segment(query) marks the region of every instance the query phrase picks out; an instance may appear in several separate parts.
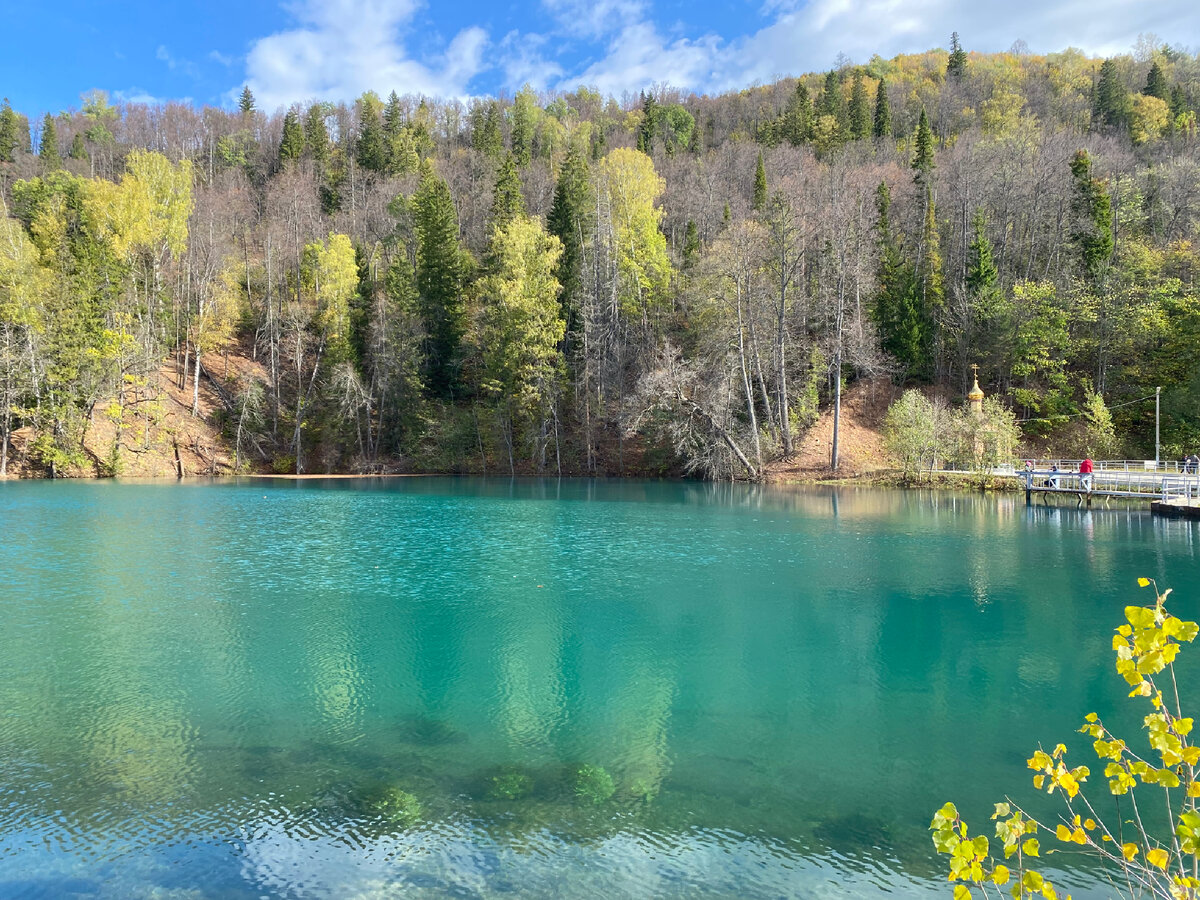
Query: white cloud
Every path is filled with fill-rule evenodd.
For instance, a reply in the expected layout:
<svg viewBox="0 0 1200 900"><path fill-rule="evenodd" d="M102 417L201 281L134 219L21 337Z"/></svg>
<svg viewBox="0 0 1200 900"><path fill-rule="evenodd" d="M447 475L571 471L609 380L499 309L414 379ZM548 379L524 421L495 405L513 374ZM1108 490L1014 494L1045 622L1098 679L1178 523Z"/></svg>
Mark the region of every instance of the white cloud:
<svg viewBox="0 0 1200 900"><path fill-rule="evenodd" d="M152 106L158 106L169 103L192 104L194 99L190 96L186 97L171 98L157 96L140 87L131 87L124 90L114 90L111 97L115 102L125 104L134 104Z"/></svg>
<svg viewBox="0 0 1200 900"><path fill-rule="evenodd" d="M540 34L522 34L515 30L509 32L499 44L500 66L503 72L503 85L514 93L526 84L538 91L544 90L565 73L562 66L543 57L542 51L550 39Z"/></svg>
<svg viewBox="0 0 1200 900"><path fill-rule="evenodd" d="M716 92L831 67L840 52L861 63L877 53L885 57L948 45L951 31L958 30L966 48L989 52L1004 51L1020 37L1036 52L1051 52L1075 45L1092 54L1105 55L1130 51L1139 32L1154 32L1186 45L1200 44L1200 16L1195 15L1194 0L1165 0L1156 4L1131 4L1124 0L1005 0L992 0L967 4L948 0L765 0L759 11L768 24L731 41L715 35L665 40L650 20L646 8L634 0L601 0L590 7L585 0L542 0L547 8L559 17L576 17L594 32L608 36L606 54L558 80L559 87L568 88L582 82L616 94L643 89L659 81L687 89ZM596 31L599 22L622 22L620 28ZM618 6L624 15L609 15Z"/></svg>
<svg viewBox="0 0 1200 900"><path fill-rule="evenodd" d="M302 26L265 37L255 42L247 57L247 82L255 94L260 108L268 110L304 99L348 100L371 88L385 95L391 91L438 96L462 96L470 80L483 69L483 52L488 40L485 30L474 26L463 30L452 39L435 68L408 57L400 35L417 10L416 0L306 0L289 8Z"/></svg>
<svg viewBox="0 0 1200 900"><path fill-rule="evenodd" d="M607 56L593 63L577 75L561 79L560 87L568 89L580 84L592 85L602 93L618 96L625 92L631 93L661 82L685 89L703 89L718 76L714 68L721 56L720 39L711 35L697 40L681 39L666 41L650 21L636 21L626 25L609 42Z"/></svg>
<svg viewBox="0 0 1200 900"><path fill-rule="evenodd" d="M232 66L234 60L232 56L220 52L216 50L212 50L208 55L209 59L223 66L228 67Z"/></svg>
<svg viewBox="0 0 1200 900"><path fill-rule="evenodd" d="M166 45L159 45L156 51L156 59L165 63L170 71L174 71L179 70L193 78L198 76L198 70L194 63L188 60L178 58L171 54Z"/></svg>
<svg viewBox="0 0 1200 900"><path fill-rule="evenodd" d="M628 23L639 23L647 16L648 6L647 0L542 0L543 6L554 18L566 34L593 38L602 37L619 31Z"/></svg>
<svg viewBox="0 0 1200 900"><path fill-rule="evenodd" d="M296 26L255 41L246 59L246 80L264 110L308 99L350 100L365 90L464 97L479 74L492 73L490 83L513 92L526 82L538 89L571 89L584 83L617 96L663 83L690 90L715 92L773 80L778 76L828 69L840 53L862 63L876 53L886 57L948 45L950 31L958 30L967 49L1000 52L1022 37L1036 53L1076 46L1096 55L1127 52L1140 32L1156 32L1176 43L1200 45L1200 16L1194 15L1193 0L1132 4L1125 0L982 0L968 5L955 0L761 0L737 34L719 35L684 22L667 29L656 23L654 0L540 0L551 27L541 33L510 30L497 44L479 25L463 28L430 59L411 55L405 43L419 44L411 28L424 0L297 0L288 7ZM163 46L157 56L170 67L186 65ZM234 60L213 50L209 58L225 66ZM241 84L227 96L235 100Z"/></svg>

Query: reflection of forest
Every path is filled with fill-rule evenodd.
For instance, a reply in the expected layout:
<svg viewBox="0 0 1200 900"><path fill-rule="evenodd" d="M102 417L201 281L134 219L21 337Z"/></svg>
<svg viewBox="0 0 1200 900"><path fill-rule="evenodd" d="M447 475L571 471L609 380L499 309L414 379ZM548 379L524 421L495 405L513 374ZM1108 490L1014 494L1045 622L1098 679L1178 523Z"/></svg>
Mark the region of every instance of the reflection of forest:
<svg viewBox="0 0 1200 900"><path fill-rule="evenodd" d="M55 551L24 559L21 579L57 555L74 560L51 602L23 595L0 640L0 756L4 787L0 821L11 843L35 820L58 809L75 832L149 828L160 838L263 814L263 803L332 819L356 816L356 791L393 783L420 797L424 818L493 817L510 828L610 829L615 811L659 835L717 828L869 854L884 846L916 871L924 869L929 812L950 796L974 820L986 820L991 802L1028 786L1022 760L1038 745L1064 740L1083 756L1087 744L1071 740L1084 712L1097 710L1137 737L1141 718L1116 712L1124 692L1111 669L1110 634L1127 602L1150 601L1132 586L1141 573L1177 587L1179 614L1195 617L1194 586L1181 581L1195 554L1194 525L1134 511L1088 511L1025 506L1022 498L839 489L784 490L717 485L425 481L390 490L194 490L208 525L187 535L160 526L181 509L154 510L155 488L108 495L106 511L155 535L163 551L85 515L68 537L49 516L40 535ZM614 783L602 815L581 802L569 778L582 765L602 767ZM479 786L493 772L518 772L530 785L507 807ZM258 527L228 524L253 508L270 511ZM1184 685L1199 671L1185 660Z"/></svg>

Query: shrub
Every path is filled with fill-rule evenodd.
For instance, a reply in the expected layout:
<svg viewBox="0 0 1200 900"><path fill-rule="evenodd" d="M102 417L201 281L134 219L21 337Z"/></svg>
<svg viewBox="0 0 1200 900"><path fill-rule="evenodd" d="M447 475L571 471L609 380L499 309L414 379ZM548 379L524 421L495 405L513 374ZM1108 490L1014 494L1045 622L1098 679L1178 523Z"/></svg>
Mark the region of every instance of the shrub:
<svg viewBox="0 0 1200 900"><path fill-rule="evenodd" d="M1157 601L1150 607L1129 606L1113 640L1117 671L1132 688L1128 696L1148 699L1152 709L1145 717L1149 751L1135 752L1125 740L1111 733L1095 713L1089 713L1079 731L1091 737L1111 795L1129 797L1132 819L1111 825L1102 819L1082 789L1092 772L1087 766L1067 767L1065 745L1059 744L1049 753L1039 748L1027 762L1036 789L1059 794L1065 809L1054 826L1040 821L1009 800L994 807L995 832L1003 847L1003 863L992 854L989 839L983 835L968 838L968 827L950 802L936 813L931 824L935 849L948 855L955 900L965 900L976 886L985 897L993 890L997 896L1058 898L1057 890L1028 862L1042 854L1038 834L1048 833L1061 843L1075 846L1102 862L1112 887L1128 896L1195 898L1200 888L1200 812L1196 807L1200 791L1200 745L1189 742L1194 720L1183 715L1173 665L1182 643L1193 641L1200 627L1170 615L1164 605L1170 590L1160 593L1150 579L1139 578L1141 587L1154 586ZM1164 822L1171 826L1158 838L1156 828Z"/></svg>

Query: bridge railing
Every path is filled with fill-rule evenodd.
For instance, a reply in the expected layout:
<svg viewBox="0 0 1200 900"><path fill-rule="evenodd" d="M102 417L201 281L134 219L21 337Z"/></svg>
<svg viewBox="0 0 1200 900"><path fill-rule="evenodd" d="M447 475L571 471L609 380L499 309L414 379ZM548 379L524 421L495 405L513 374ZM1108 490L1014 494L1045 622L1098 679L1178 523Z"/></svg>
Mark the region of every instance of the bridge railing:
<svg viewBox="0 0 1200 900"><path fill-rule="evenodd" d="M1020 480L1027 491L1054 491L1077 492L1134 498L1159 499L1200 499L1200 476L1169 472L1105 470L1093 471L1089 484L1085 484L1083 476L1076 471L1052 469L1020 469L1011 473Z"/></svg>
<svg viewBox="0 0 1200 900"><path fill-rule="evenodd" d="M1161 473L1196 474L1196 469L1189 466L1185 461L1175 460L1161 460L1156 464L1154 460L1093 460L1093 467L1096 472L1105 471L1135 473ZM1048 470L1056 466L1060 470L1068 470L1077 471L1082 460L1065 458L1028 458L1015 459L1007 466L1000 468L1011 468L1014 473L1018 473L1025 468L1027 462L1031 463L1034 470Z"/></svg>

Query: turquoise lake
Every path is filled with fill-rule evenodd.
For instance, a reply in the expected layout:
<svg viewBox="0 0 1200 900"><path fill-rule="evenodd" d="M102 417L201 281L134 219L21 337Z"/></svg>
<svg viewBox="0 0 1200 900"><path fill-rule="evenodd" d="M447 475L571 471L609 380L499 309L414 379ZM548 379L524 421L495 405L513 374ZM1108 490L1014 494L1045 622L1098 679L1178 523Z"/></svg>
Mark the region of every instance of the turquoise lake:
<svg viewBox="0 0 1200 900"><path fill-rule="evenodd" d="M1099 766L1078 725L1093 710L1137 740L1143 715L1114 671L1110 637L1126 604L1153 602L1138 575L1175 589L1171 610L1187 619L1200 617L1200 527L1133 508L1026 507L1023 496L640 482L420 478L203 483L0 482L0 898L514 898L951 896L927 832L932 813L949 799L985 834L993 804L1007 796L1047 814L1023 764L1038 744L1068 743L1071 762ZM1057 884L1081 896L1107 896L1087 863L1065 854L1047 859ZM1200 648L1185 650L1178 672L1185 703L1200 694Z"/></svg>

